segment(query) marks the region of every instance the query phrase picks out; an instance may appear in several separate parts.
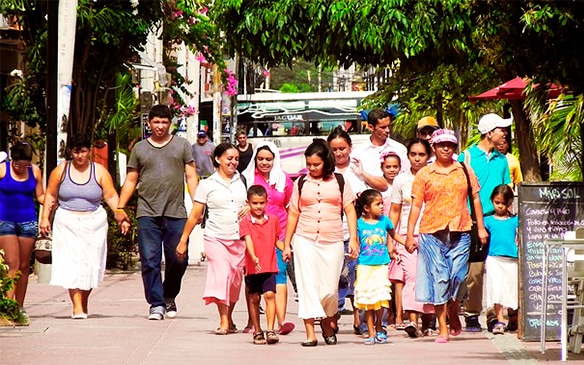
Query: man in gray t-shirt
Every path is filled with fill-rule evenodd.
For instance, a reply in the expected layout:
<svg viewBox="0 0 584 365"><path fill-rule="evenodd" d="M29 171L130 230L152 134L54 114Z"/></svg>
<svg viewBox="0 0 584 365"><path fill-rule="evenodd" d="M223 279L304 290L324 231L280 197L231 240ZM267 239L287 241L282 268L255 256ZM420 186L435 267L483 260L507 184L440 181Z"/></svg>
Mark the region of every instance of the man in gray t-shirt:
<svg viewBox="0 0 584 365"><path fill-rule="evenodd" d="M207 134L204 130L200 130L197 135L197 141L192 146L192 153L196 163L197 173L199 177L207 177L213 174L215 170L213 166L211 158L215 147L213 143L208 140Z"/></svg>
<svg viewBox="0 0 584 365"><path fill-rule="evenodd" d="M184 203L184 183L186 178L187 187L192 200L198 183L195 163L192 155L190 143L185 139L169 135L171 115L170 109L163 105L155 105L149 113L149 125L152 131L152 136L135 144L128 163L128 173L120 194L119 206L116 210L116 219L129 221L124 209L134 191L138 189L137 225L138 231L138 243L143 281L146 299L150 305L149 320L162 320L165 314L169 317L175 317L177 310L175 300L180 291L182 279L187 267L188 258L180 259L176 256L176 248L186 222L187 215ZM163 249L165 258L164 282L162 279L161 264Z"/></svg>

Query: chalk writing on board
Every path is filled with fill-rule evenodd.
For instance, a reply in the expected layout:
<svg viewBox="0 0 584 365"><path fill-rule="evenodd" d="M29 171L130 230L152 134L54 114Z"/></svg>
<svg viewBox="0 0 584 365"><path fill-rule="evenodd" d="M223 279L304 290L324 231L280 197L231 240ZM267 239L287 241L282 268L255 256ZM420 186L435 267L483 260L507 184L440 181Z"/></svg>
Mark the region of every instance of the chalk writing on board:
<svg viewBox="0 0 584 365"><path fill-rule="evenodd" d="M520 303L522 315L522 339L529 341L539 341L540 335L542 304L543 295L547 296L548 304L546 310L547 317L546 326L546 340L558 340L560 335L561 315L561 304L554 303L562 300L562 253L561 248L552 248L548 255L548 288L547 293L543 294L543 258L545 241L562 239L566 231L571 231L580 226L584 226L584 185L577 183L539 183L537 184L523 184L518 188L519 193L520 269Z"/></svg>

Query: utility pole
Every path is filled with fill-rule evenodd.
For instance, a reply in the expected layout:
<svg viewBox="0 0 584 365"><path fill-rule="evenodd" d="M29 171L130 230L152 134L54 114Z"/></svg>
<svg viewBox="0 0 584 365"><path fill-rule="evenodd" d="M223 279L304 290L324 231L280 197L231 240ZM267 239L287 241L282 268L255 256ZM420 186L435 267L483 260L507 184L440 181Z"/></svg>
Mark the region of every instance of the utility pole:
<svg viewBox="0 0 584 365"><path fill-rule="evenodd" d="M46 0L48 29L47 36L47 73L45 90L46 94L46 113L47 117L46 126L46 138L45 169L44 176L49 176L50 172L57 166L57 90L55 86L57 84L58 62L58 18L59 0Z"/></svg>

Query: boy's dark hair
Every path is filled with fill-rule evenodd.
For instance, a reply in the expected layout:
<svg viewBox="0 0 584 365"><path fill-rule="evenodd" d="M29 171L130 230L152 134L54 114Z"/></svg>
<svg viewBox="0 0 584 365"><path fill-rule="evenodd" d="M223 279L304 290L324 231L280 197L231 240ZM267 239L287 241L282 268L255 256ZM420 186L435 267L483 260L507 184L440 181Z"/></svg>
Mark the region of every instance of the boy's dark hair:
<svg viewBox="0 0 584 365"><path fill-rule="evenodd" d="M512 189L507 185L506 184L503 184L496 186L491 194L490 198L491 202L498 194L502 195L504 199L506 204L508 205L513 201L514 197L514 193Z"/></svg>
<svg viewBox="0 0 584 365"><path fill-rule="evenodd" d="M25 142L18 142L12 146L11 145L10 152L10 156L11 160L16 161L32 161L32 158L34 151L32 147L29 143Z"/></svg>
<svg viewBox="0 0 584 365"><path fill-rule="evenodd" d="M387 111L380 109L372 109L368 114L367 119L367 123L372 126L376 126L379 120L382 119L389 117L391 122L391 113L390 115Z"/></svg>
<svg viewBox="0 0 584 365"><path fill-rule="evenodd" d="M370 205L378 195L380 197L382 196L380 192L374 189L367 189L360 194L357 199L355 203L355 208L357 213L357 217L360 217L364 213L365 207Z"/></svg>
<svg viewBox="0 0 584 365"><path fill-rule="evenodd" d="M325 180L329 178L334 173L335 169L335 158L333 153L327 142L321 138L314 138L312 143L306 148L304 155L305 157L309 157L315 155L319 156L323 161L323 174L322 178Z"/></svg>
<svg viewBox="0 0 584 365"><path fill-rule="evenodd" d="M247 191L247 197L248 201L254 195L262 197L267 197L267 192L265 188L263 186L259 185L251 185Z"/></svg>
<svg viewBox="0 0 584 365"><path fill-rule="evenodd" d="M87 134L83 133L79 133L72 135L69 139L68 147L69 151L76 149L87 148L91 150L92 145L91 144L91 140L90 138Z"/></svg>
<svg viewBox="0 0 584 365"><path fill-rule="evenodd" d="M161 118L165 118L169 120L169 121L172 120L172 113L169 107L165 105L159 104L154 106L153 106L150 111L148 116L148 120L150 121L156 117Z"/></svg>

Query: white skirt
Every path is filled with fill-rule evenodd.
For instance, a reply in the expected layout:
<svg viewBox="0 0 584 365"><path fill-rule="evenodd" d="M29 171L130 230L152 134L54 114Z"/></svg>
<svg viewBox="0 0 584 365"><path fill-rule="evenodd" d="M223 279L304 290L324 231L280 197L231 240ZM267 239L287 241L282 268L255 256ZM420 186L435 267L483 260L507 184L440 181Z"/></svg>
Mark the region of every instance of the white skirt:
<svg viewBox="0 0 584 365"><path fill-rule="evenodd" d="M99 283L103 280L107 255L107 214L101 206L95 211L88 214L77 214L60 208L56 210L53 226L52 260L51 285L59 286L69 289L89 290L97 287Z"/></svg>
<svg viewBox="0 0 584 365"><path fill-rule="evenodd" d="M486 260L486 294L487 306L491 307L496 303L508 308L514 309L518 309L518 260L514 258L498 256L488 256Z"/></svg>
<svg viewBox="0 0 584 365"><path fill-rule="evenodd" d="M323 244L295 235L292 241L295 274L298 293L298 317L303 319L331 317L338 312L338 284L344 261L344 245L342 241L337 243L329 244Z"/></svg>

